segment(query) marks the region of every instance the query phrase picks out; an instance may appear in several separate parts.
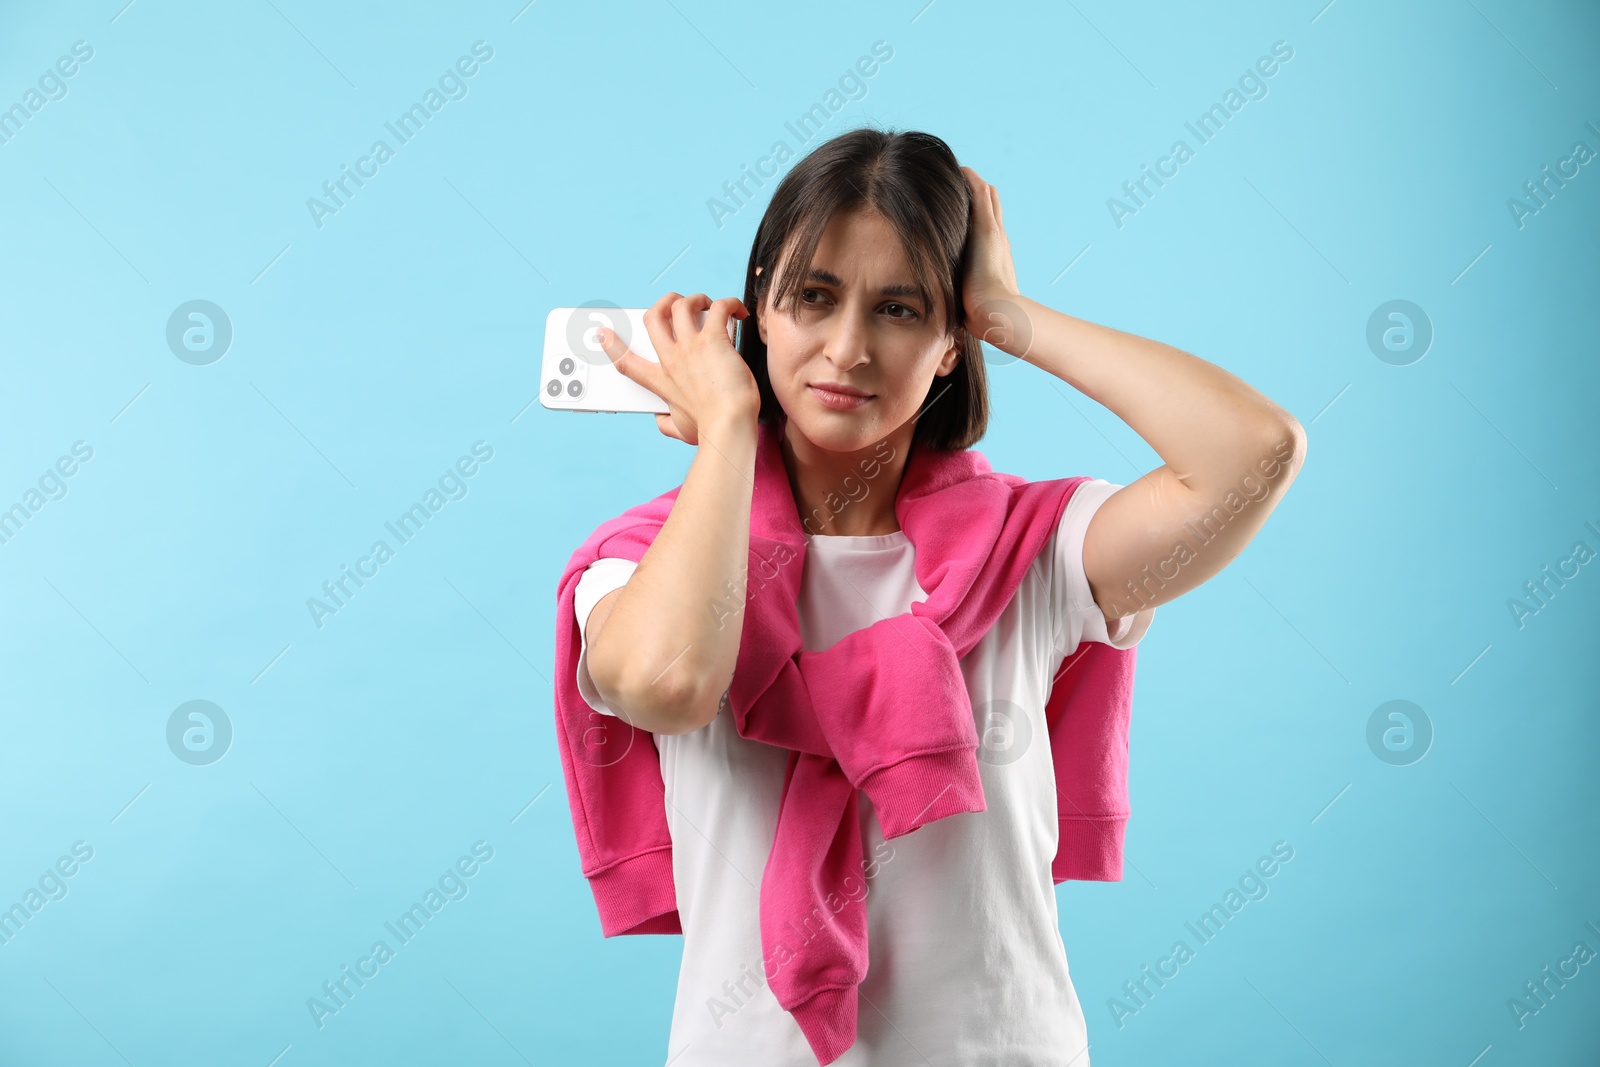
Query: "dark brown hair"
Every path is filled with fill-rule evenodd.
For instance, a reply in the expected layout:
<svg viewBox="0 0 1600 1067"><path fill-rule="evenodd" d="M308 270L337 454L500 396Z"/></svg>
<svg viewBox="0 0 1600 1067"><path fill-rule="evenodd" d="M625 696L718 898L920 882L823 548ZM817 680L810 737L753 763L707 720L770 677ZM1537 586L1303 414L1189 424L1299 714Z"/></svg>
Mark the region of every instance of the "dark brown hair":
<svg viewBox="0 0 1600 1067"><path fill-rule="evenodd" d="M946 332L965 325L961 282L966 269L971 193L953 152L940 137L917 131L898 132L859 127L823 143L797 163L777 187L757 229L747 266L744 302L752 317L741 324L739 348L761 391L760 423L775 422L783 413L769 381L766 346L758 330L759 300L768 290L785 248L791 249L791 268L768 297L773 314L798 300L807 268L828 222L835 214L864 207L880 214L897 234L927 308L943 307ZM980 341L966 332L956 369L932 382L913 435L913 445L953 451L971 447L985 435L989 404Z"/></svg>

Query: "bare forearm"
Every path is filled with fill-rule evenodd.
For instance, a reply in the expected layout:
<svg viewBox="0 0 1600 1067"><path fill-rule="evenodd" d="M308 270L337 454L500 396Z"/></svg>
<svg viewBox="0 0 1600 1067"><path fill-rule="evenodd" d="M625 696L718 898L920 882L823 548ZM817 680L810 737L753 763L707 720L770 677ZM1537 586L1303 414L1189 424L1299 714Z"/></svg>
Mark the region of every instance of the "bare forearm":
<svg viewBox="0 0 1600 1067"><path fill-rule="evenodd" d="M591 673L611 679L624 706L677 707L683 714L711 713L734 671L739 648L748 556L750 516L757 436L754 420L730 420L700 427L698 448L669 516L622 591L590 655Z"/></svg>
<svg viewBox="0 0 1600 1067"><path fill-rule="evenodd" d="M1293 416L1242 380L1215 365L1172 346L1076 318L1023 296L1014 298L1028 316L1032 341L1023 359L1060 378L1114 413L1145 440L1188 488L1209 497L1226 492L1259 456L1264 441L1299 437L1301 432Z"/></svg>

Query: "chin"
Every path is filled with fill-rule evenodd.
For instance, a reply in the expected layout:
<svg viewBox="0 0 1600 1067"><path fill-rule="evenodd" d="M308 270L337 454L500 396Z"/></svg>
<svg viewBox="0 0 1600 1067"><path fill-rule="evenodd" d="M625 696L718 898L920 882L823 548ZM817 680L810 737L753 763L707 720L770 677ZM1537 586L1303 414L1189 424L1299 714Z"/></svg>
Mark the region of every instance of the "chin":
<svg viewBox="0 0 1600 1067"><path fill-rule="evenodd" d="M842 413L824 409L815 412L804 410L805 400L801 400L801 409L797 414L793 407L784 405L786 420L798 434L818 448L835 453L854 453L870 448L887 436L891 431L883 427L881 418L863 413Z"/></svg>

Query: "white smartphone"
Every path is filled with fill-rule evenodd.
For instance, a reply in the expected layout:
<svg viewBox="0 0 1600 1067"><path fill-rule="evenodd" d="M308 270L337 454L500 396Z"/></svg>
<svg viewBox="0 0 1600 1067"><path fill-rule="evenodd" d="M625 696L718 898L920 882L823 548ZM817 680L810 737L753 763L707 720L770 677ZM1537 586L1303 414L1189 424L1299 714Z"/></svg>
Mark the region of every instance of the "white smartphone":
<svg viewBox="0 0 1600 1067"><path fill-rule="evenodd" d="M540 399L543 406L553 410L614 413L623 412L670 413L667 405L658 395L619 373L594 336L598 327L611 328L632 352L653 362L660 363L643 320L644 310L597 303L580 307L554 307L547 315L540 380ZM730 340L737 348L738 320L730 318L728 325ZM703 328L707 311L696 312L693 317L696 329Z"/></svg>

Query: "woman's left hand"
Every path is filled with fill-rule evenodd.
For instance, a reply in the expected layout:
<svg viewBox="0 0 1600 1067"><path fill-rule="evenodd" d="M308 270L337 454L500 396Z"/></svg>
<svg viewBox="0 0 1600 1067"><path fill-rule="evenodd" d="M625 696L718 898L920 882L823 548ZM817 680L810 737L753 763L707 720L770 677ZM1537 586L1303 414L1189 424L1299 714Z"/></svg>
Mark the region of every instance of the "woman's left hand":
<svg viewBox="0 0 1600 1067"><path fill-rule="evenodd" d="M1004 230L999 193L970 167L961 166L972 194L968 260L963 282L963 303L968 332L1000 349L1010 352L1014 347L1023 349L1010 354L1022 356L1031 337L1020 302L1015 268L1008 238Z"/></svg>

